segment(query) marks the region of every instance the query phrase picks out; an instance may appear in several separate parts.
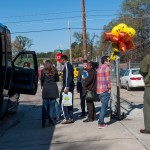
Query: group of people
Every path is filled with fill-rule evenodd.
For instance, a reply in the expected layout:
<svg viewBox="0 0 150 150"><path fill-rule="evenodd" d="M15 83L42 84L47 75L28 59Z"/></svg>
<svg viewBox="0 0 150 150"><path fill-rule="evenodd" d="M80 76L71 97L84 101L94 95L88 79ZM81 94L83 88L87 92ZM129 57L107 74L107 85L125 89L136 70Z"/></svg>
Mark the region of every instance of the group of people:
<svg viewBox="0 0 150 150"><path fill-rule="evenodd" d="M83 62L83 69L80 70L77 80L77 91L80 95L81 113L80 117L88 117L82 121L86 123L91 121L98 120L98 129L102 129L108 126L107 125L104 120L106 111L108 106L108 104L111 94L110 67L109 69L110 63L110 56L103 56L101 59L102 66L97 67L94 62L85 60ZM45 127L47 118L49 119L49 125L55 125L55 115L57 112L57 116L60 116L62 110L64 119L61 123L64 124L69 124L74 122L73 113L73 101L74 89L75 85L74 82L74 78L73 67L68 60L68 57L65 55L61 55L60 63L64 66L63 73L62 84L62 88L60 94L58 88L57 83L59 80L59 76L57 70L53 65L51 61L47 60L44 65L44 69L42 71L41 81L43 105L42 106L42 127ZM140 70L145 82L144 103L144 119L145 129L140 130L141 133L146 133L150 134L150 114L149 116L150 107L150 54L148 54L141 63ZM99 97L101 103L101 107L99 115L99 118L96 117L95 105L94 104L94 99L92 100L87 99L87 92L89 91L95 92ZM67 106L63 105L63 93L68 94L68 92L72 92L72 105ZM55 99L59 98L59 106ZM87 104L87 110L85 109Z"/></svg>
<svg viewBox="0 0 150 150"><path fill-rule="evenodd" d="M55 117L57 113L59 117L62 110L64 119L61 123L64 124L74 123L73 116L73 101L74 89L75 85L74 82L74 78L73 67L68 60L68 58L66 55L62 55L60 61L60 63L64 66L63 73L62 84L62 88L60 94L58 88L57 83L59 80L59 76L56 68L55 68L50 60L46 60L44 64L44 69L42 70L41 77L42 97L43 101L42 110L42 127L45 127L46 123L46 120L49 119L49 125L55 125ZM79 117L85 117L87 114L87 119L83 120L83 122L90 122L96 120L97 120L95 108L94 104L94 100L92 100L86 99L86 95L88 90L95 92L99 95L99 97L101 100L102 105L98 121L98 128L104 128L108 125L104 122L104 118L110 96L110 91L111 87L110 80L110 68L109 70L110 61L109 56L103 56L102 59L102 64L98 69L95 64L95 63L91 61L89 62L86 60L83 61L83 69L80 70L77 81L77 90L80 94L81 106L81 116ZM72 92L72 105L66 106L64 105L62 100L63 98L63 94L68 94L68 92ZM59 104L56 109L56 107L57 101L55 100L59 97ZM87 112L85 109L85 101L87 105Z"/></svg>
<svg viewBox="0 0 150 150"><path fill-rule="evenodd" d="M91 62L83 61L83 70L80 70L77 82L77 90L80 94L81 106L81 117L85 117L86 116L85 105L85 101L87 105L87 118L82 122L91 122L95 120L97 120L94 102L95 100L88 99L87 96L86 97L88 91L90 91L94 92L98 95L101 102L101 107L98 120L98 128L102 129L103 128L107 127L107 125L104 121L105 114L108 106L108 102L110 98L111 83L110 80L110 67L109 69L110 64L110 60L109 56L103 56L101 59L101 63L103 64L99 67L96 66L94 62Z"/></svg>

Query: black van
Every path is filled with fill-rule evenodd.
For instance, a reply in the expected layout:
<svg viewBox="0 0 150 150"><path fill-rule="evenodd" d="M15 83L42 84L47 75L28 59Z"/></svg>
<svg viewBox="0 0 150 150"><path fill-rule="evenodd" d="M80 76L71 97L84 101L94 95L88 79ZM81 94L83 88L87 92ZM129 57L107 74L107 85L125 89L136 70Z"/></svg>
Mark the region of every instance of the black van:
<svg viewBox="0 0 150 150"><path fill-rule="evenodd" d="M9 29L5 26L1 24L0 25L0 117L4 116L10 109L10 107L12 107L13 102L11 102L11 98L12 96L17 94L19 97L19 94L28 94L32 95L36 94L38 83L38 68L36 54L34 51L24 51L20 52L12 61L12 59L11 38ZM25 63L31 64L27 66L29 67L25 67Z"/></svg>

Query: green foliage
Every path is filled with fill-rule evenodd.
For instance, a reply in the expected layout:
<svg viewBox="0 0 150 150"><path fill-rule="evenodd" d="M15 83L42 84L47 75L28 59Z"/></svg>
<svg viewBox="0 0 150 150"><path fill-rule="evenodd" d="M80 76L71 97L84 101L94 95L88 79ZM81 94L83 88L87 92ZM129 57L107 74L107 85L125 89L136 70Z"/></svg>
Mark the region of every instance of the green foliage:
<svg viewBox="0 0 150 150"><path fill-rule="evenodd" d="M50 61L54 64L55 64L56 67L57 63L57 62L55 58L50 58Z"/></svg>
<svg viewBox="0 0 150 150"><path fill-rule="evenodd" d="M42 52L41 53L37 53L37 58L50 58L52 53L53 52L46 52L48 53Z"/></svg>
<svg viewBox="0 0 150 150"><path fill-rule="evenodd" d="M33 44L32 40L27 37L26 37L19 35L20 36L16 36L16 37L13 43L12 42L12 47L14 51L18 52L26 50L30 50L29 49Z"/></svg>
<svg viewBox="0 0 150 150"><path fill-rule="evenodd" d="M75 38L75 42L74 43L73 42L71 46L72 50L72 54L73 58L75 58L82 57L83 55L83 36L81 32L74 32L73 37ZM94 33L90 36L90 35L91 34L87 33L87 47L88 59L90 60L96 57L94 54L98 54L93 51L96 51L98 49L99 45L96 43L96 45L95 42L97 42L97 41L94 40L99 36ZM100 42L98 40L98 42L98 43Z"/></svg>
<svg viewBox="0 0 150 150"><path fill-rule="evenodd" d="M122 63L123 62L125 62L129 61L130 58L131 62L138 62L143 59L144 56L148 53L150 53L150 19L149 15L150 5L150 0L124 0L121 7L121 11L116 20L112 20L108 25L104 26L104 31L101 36L100 41L100 51L99 53L105 52L106 53L112 51L112 48L111 43L105 41L104 34L104 32L108 32L116 25L120 23L124 23L132 27L136 30L136 36L133 40L134 43L136 48L135 49L131 51L127 51L126 53L122 53L120 54Z"/></svg>

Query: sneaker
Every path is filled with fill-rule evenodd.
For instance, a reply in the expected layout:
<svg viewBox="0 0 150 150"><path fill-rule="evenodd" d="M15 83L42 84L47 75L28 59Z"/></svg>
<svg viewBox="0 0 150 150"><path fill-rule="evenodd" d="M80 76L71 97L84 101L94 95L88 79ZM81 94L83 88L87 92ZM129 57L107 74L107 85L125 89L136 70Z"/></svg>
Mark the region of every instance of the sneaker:
<svg viewBox="0 0 150 150"><path fill-rule="evenodd" d="M91 120L87 118L88 119L83 120L84 123L91 122L93 122L93 120Z"/></svg>
<svg viewBox="0 0 150 150"><path fill-rule="evenodd" d="M70 122L68 123L74 123L74 120L72 119L67 120Z"/></svg>
<svg viewBox="0 0 150 150"><path fill-rule="evenodd" d="M68 124L72 122L69 120L64 120L60 123L63 124Z"/></svg>
<svg viewBox="0 0 150 150"><path fill-rule="evenodd" d="M105 122L104 124L100 124L98 125L98 129L103 129L107 127L108 126Z"/></svg>

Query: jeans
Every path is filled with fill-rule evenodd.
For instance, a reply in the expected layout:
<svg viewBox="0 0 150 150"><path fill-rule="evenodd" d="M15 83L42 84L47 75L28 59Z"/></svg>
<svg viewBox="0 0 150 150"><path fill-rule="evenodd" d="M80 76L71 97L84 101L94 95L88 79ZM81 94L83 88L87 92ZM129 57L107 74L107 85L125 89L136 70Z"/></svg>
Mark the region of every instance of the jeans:
<svg viewBox="0 0 150 150"><path fill-rule="evenodd" d="M53 123L54 121L55 114L56 110L55 112L55 107L56 99L43 99L42 114L42 120L44 123L47 118L49 118Z"/></svg>
<svg viewBox="0 0 150 150"><path fill-rule="evenodd" d="M55 114L56 116L54 117L60 116L61 112L61 105L57 103L59 102L56 101L55 106L55 111L56 109Z"/></svg>
<svg viewBox="0 0 150 150"><path fill-rule="evenodd" d="M64 106L63 104L63 111L64 117L66 120L73 119L73 91L72 94L72 106Z"/></svg>
<svg viewBox="0 0 150 150"><path fill-rule="evenodd" d="M101 105L102 103L101 108L99 116L99 120L98 123L100 124L104 124L104 119L108 105L108 104L110 97L110 93L106 92L105 92L101 94L100 93L99 97L101 101Z"/></svg>

